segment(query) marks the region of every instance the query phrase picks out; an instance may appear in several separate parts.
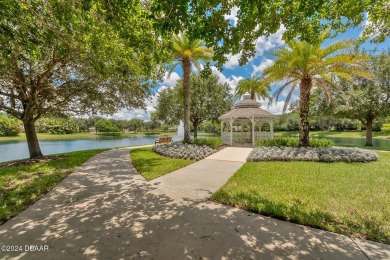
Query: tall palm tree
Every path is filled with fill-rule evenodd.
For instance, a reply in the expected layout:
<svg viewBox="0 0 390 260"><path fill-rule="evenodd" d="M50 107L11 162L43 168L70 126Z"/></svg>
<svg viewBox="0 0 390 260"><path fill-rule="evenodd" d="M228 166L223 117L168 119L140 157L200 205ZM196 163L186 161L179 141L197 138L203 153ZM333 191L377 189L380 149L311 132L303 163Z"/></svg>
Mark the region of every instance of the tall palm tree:
<svg viewBox="0 0 390 260"><path fill-rule="evenodd" d="M191 69L192 63L198 70L202 70L199 61L200 60L206 61L211 61L213 54L212 48L208 48L204 47L204 42L200 40L195 40L191 41L184 33L182 33L173 37L172 53L176 60L174 64L171 67L168 73L168 78L176 66L181 65L183 72L183 79L184 109L184 142L189 143L191 142L190 135L190 102L191 96L190 79Z"/></svg>
<svg viewBox="0 0 390 260"><path fill-rule="evenodd" d="M251 96L251 99L255 100L256 98L261 99L265 99L270 97L269 92L271 89L270 85L265 85L261 84L263 79L264 78L258 77L256 77L252 76L251 78L243 79L239 81L235 91L235 98L239 98L242 96L247 92L249 92Z"/></svg>
<svg viewBox="0 0 390 260"><path fill-rule="evenodd" d="M263 72L264 78L263 84L269 84L278 82L282 82L282 86L277 89L273 94L271 101L278 101L279 96L285 89L290 88L286 97L284 108L285 113L294 90L299 88L300 93L299 100L300 123L299 140L299 145L305 147L309 146L309 119L308 121L310 98L311 92L314 88L318 88L326 94L328 101L332 101L332 88L341 94L348 104L348 99L337 83L337 78L341 78L349 81L353 81L352 75L358 75L367 78L371 78L371 74L365 69L369 57L363 54L350 54L346 52L340 52L353 48L352 41L339 41L322 48L321 46L325 39L329 36L329 32L324 32L320 37L318 43L312 44L302 41L294 40L287 42L288 47L282 48L272 53L276 56L274 64L266 68Z"/></svg>

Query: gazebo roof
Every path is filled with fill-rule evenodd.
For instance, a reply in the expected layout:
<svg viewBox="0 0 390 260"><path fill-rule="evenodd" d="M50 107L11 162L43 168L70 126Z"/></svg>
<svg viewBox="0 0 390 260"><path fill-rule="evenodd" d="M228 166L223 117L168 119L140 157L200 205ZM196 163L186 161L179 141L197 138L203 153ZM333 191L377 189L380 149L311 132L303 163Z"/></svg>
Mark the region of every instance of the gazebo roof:
<svg viewBox="0 0 390 260"><path fill-rule="evenodd" d="M267 118L274 117L276 116L267 111L260 108L260 103L254 100L252 100L250 95L249 94L245 94L243 99L239 102L234 105L234 109L223 115L218 118L221 120L225 119L238 118L246 118L255 117L260 118L258 117Z"/></svg>

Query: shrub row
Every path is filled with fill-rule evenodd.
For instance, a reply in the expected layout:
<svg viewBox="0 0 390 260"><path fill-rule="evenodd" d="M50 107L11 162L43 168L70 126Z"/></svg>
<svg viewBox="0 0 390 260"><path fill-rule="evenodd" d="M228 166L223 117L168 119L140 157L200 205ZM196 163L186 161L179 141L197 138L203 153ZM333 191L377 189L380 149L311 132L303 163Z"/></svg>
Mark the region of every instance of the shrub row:
<svg viewBox="0 0 390 260"><path fill-rule="evenodd" d="M256 146L271 147L298 147L299 145L299 139L295 137L280 137L282 138L265 139L257 141ZM330 147L334 145L333 141L329 139L315 138L310 138L310 146L313 147Z"/></svg>
<svg viewBox="0 0 390 260"><path fill-rule="evenodd" d="M375 152L363 149L355 148L344 148L340 147L328 148L310 148L280 147L257 147L252 150L247 159L247 161L253 162L268 161L309 161L332 162L337 162L341 161L346 162L369 162L378 160L378 156Z"/></svg>
<svg viewBox="0 0 390 260"><path fill-rule="evenodd" d="M194 144L199 145L205 145L212 148L216 149L224 145L222 138L218 137L209 137L207 138L195 138L192 140Z"/></svg>
<svg viewBox="0 0 390 260"><path fill-rule="evenodd" d="M216 152L217 150L205 145L187 144L179 142L174 142L176 143L164 144L155 146L151 149L155 152L161 155L172 158L184 159L193 160L200 160Z"/></svg>

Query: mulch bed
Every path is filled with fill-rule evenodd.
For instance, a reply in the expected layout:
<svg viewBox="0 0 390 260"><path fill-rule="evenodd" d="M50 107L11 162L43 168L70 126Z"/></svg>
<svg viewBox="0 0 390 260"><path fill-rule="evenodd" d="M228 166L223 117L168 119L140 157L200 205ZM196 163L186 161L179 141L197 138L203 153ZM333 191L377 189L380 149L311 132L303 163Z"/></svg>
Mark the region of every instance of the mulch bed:
<svg viewBox="0 0 390 260"><path fill-rule="evenodd" d="M26 159L15 161L0 163L0 168L6 168L23 166L36 164L37 163L48 162L54 160L62 159L68 157L64 155L56 155L54 156L44 156L36 158L30 159Z"/></svg>

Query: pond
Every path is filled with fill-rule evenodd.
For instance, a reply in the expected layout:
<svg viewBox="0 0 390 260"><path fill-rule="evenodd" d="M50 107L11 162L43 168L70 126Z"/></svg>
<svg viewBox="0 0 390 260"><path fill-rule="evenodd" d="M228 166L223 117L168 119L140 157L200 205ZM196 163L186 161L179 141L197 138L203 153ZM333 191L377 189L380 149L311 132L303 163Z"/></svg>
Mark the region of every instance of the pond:
<svg viewBox="0 0 390 260"><path fill-rule="evenodd" d="M159 135L151 136L116 137L98 137L94 139L59 140L54 140L40 141L41 149L44 155L70 152L74 151L104 148L108 148L130 146L153 144L155 140L159 138ZM29 155L26 141L16 141L12 142L0 142L0 162L28 158ZM174 141L178 141L183 140L181 136L176 135L172 137ZM198 135L198 137L206 137L204 136Z"/></svg>
<svg viewBox="0 0 390 260"><path fill-rule="evenodd" d="M329 139L330 139L336 144L334 145L343 146L353 146L360 147L364 146L365 142L365 138L359 138L339 137L323 137ZM390 150L390 139L373 138L373 147L374 149L383 150Z"/></svg>

